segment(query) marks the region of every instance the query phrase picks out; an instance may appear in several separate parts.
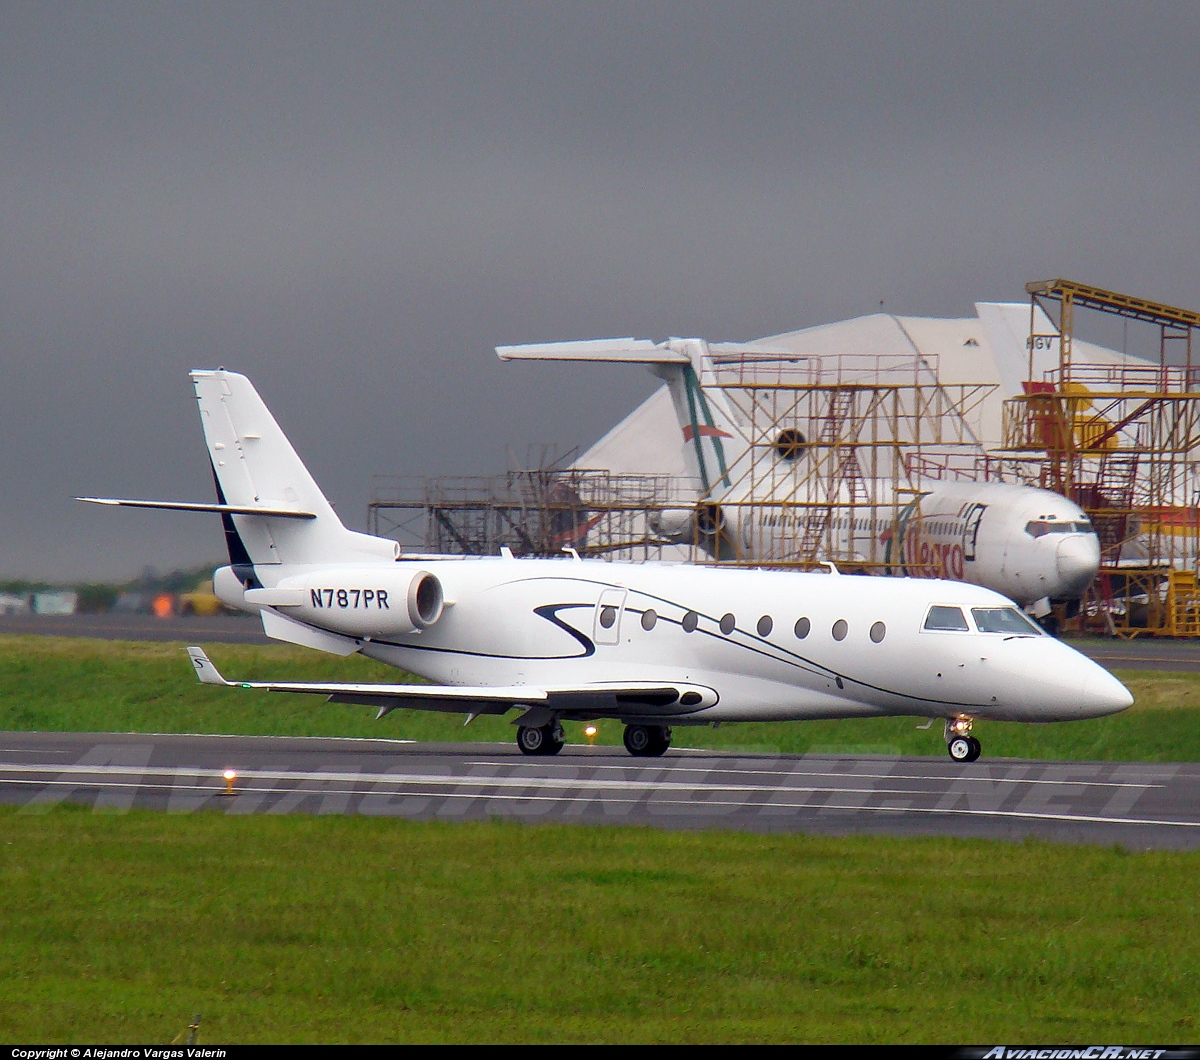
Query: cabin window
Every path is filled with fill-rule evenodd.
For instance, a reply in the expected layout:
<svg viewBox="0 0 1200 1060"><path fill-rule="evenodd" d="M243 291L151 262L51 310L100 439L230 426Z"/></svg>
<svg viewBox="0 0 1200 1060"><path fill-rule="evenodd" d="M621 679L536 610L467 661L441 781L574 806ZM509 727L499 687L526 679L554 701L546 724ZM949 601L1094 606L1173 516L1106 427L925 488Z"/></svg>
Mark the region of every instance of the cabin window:
<svg viewBox="0 0 1200 1060"><path fill-rule="evenodd" d="M616 620L616 609L611 606L606 606L601 609L599 618L599 622L602 628L607 629L612 628Z"/></svg>
<svg viewBox="0 0 1200 1060"><path fill-rule="evenodd" d="M961 608L949 606L935 605L929 609L924 625L924 630L945 631L969 631L969 627Z"/></svg>
<svg viewBox="0 0 1200 1060"><path fill-rule="evenodd" d="M881 643L884 639L886 635L886 625L881 621L877 621L871 626L870 633L870 639L875 643Z"/></svg>
<svg viewBox="0 0 1200 1060"><path fill-rule="evenodd" d="M727 635L731 634L734 630L736 626L736 621L735 616L731 613L727 613L720 619L719 627L722 634Z"/></svg>
<svg viewBox="0 0 1200 1060"><path fill-rule="evenodd" d="M756 628L759 636L765 638L772 632L773 626L773 621L770 615L764 615L759 618Z"/></svg>
<svg viewBox="0 0 1200 1060"><path fill-rule="evenodd" d="M794 628L794 632L797 639L803 640L808 636L811 630L811 621L806 617L802 617L796 621Z"/></svg>
<svg viewBox="0 0 1200 1060"><path fill-rule="evenodd" d="M848 623L844 619L839 619L834 624L832 628L832 636L837 641L841 641L846 638L848 631Z"/></svg>
<svg viewBox="0 0 1200 1060"><path fill-rule="evenodd" d="M1042 630L1018 610L1011 608L972 608L972 613L977 629L984 633L1000 633L1012 635L1042 635Z"/></svg>
<svg viewBox="0 0 1200 1060"><path fill-rule="evenodd" d="M655 627L657 620L657 613L652 609L648 609L642 613L641 622L641 626L646 631L650 631Z"/></svg>
<svg viewBox="0 0 1200 1060"><path fill-rule="evenodd" d="M697 629L699 617L697 613L693 611L687 611L683 617L681 623L683 630L687 633L692 633Z"/></svg>

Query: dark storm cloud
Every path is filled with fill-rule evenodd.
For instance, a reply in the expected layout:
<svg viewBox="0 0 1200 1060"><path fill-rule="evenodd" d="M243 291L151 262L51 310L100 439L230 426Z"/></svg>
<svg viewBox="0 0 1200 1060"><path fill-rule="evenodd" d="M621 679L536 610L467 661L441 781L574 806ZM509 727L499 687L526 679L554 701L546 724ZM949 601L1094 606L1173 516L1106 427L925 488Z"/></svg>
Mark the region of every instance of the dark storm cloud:
<svg viewBox="0 0 1200 1060"><path fill-rule="evenodd" d="M248 371L349 523L361 526L372 473L489 473L530 442L587 443L625 413L652 385L639 370L498 365L490 348L497 343L608 335L752 337L887 307L907 314L964 315L976 299L1020 298L1025 280L1059 274L1196 306L1197 19L1190 5L720 4L158 5L0 4L0 176L3 180L0 440L6 452L0 574L113 575L220 555L220 534L202 519L87 510L65 499L81 491L203 499L210 489L185 369L220 364Z"/></svg>

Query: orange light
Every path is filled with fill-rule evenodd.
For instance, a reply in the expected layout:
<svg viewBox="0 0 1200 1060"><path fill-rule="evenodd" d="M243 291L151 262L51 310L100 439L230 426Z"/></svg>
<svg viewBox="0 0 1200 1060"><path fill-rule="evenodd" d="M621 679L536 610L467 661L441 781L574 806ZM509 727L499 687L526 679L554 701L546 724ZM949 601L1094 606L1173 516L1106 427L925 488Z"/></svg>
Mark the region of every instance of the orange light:
<svg viewBox="0 0 1200 1060"><path fill-rule="evenodd" d="M225 781L225 790L222 794L226 796L233 796L237 793L234 790L234 782L238 774L231 768L224 770L223 776Z"/></svg>
<svg viewBox="0 0 1200 1060"><path fill-rule="evenodd" d="M584 731L590 745L594 744L598 731L597 727L594 725L588 725Z"/></svg>
<svg viewBox="0 0 1200 1060"><path fill-rule="evenodd" d="M166 618L171 617L174 613L174 600L170 593L162 593L153 599L151 607L155 616L159 618Z"/></svg>

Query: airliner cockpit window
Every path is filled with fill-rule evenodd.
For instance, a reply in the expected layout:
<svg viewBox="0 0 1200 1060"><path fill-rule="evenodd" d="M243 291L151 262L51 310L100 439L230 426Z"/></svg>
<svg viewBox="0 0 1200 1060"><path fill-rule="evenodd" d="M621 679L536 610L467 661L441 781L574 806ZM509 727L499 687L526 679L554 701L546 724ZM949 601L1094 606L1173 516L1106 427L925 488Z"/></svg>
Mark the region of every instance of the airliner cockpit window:
<svg viewBox="0 0 1200 1060"><path fill-rule="evenodd" d="M972 614L979 632L988 633L1001 633L1011 635L1043 635L1043 630L1015 608L972 608Z"/></svg>
<svg viewBox="0 0 1200 1060"><path fill-rule="evenodd" d="M962 611L959 607L936 605L931 607L927 615L924 625L924 630L947 631L969 631L969 627Z"/></svg>
<svg viewBox="0 0 1200 1060"><path fill-rule="evenodd" d="M1027 523L1024 531L1031 536L1037 538L1050 534L1085 533L1094 533L1091 522L1085 521L1060 521L1034 520Z"/></svg>

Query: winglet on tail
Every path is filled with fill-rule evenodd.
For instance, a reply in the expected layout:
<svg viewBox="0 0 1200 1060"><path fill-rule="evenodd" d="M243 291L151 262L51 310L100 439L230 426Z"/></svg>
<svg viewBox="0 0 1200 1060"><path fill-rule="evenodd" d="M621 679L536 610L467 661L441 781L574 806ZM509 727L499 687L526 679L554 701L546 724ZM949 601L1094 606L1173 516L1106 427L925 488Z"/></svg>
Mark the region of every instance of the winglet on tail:
<svg viewBox="0 0 1200 1060"><path fill-rule="evenodd" d="M198 677L202 683L216 685L227 686L231 685L220 673L202 648L197 646L189 646L187 650L194 666Z"/></svg>

